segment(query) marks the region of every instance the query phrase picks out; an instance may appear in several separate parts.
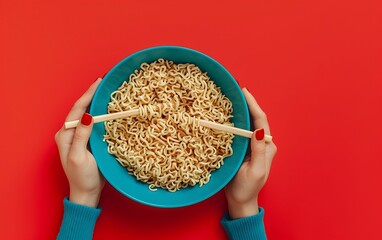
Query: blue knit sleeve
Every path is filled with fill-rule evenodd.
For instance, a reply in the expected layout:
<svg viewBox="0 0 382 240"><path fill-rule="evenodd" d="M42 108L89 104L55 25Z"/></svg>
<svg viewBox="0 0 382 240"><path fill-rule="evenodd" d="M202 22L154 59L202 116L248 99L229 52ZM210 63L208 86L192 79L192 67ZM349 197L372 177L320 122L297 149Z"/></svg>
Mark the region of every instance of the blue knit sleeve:
<svg viewBox="0 0 382 240"><path fill-rule="evenodd" d="M265 240L267 239L266 235L263 221L264 213L264 209L260 207L259 209L259 213L248 217L231 220L229 214L225 214L221 222L227 234L231 240Z"/></svg>
<svg viewBox="0 0 382 240"><path fill-rule="evenodd" d="M92 239L95 224L101 212L101 208L94 208L77 204L69 201L67 197L64 200L64 214L60 230L57 237L57 240L85 240Z"/></svg>

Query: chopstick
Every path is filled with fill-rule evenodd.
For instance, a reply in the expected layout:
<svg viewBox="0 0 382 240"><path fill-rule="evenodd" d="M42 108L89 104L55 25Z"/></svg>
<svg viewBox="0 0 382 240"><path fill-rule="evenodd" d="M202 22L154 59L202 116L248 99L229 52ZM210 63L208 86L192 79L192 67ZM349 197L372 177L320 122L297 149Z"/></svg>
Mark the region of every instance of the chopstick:
<svg viewBox="0 0 382 240"><path fill-rule="evenodd" d="M200 118L199 123L200 125L206 127L216 130L222 131L230 133L248 138L252 138L252 136L253 132L251 131L226 125L213 122L205 120L201 120ZM266 142L271 142L272 140L272 136L268 135L265 135L264 138Z"/></svg>
<svg viewBox="0 0 382 240"><path fill-rule="evenodd" d="M201 126L202 126L216 130L230 133L248 138L251 138L253 133L252 131L245 130L243 129L230 126L213 122L206 120L199 120L200 127ZM125 118L131 116L135 116L139 115L139 109L133 109L131 110L114 113L95 116L93 117L94 123L102 122L121 118ZM65 129L75 128L78 124L80 120L75 120L73 121L65 122L64 127L65 125ZM266 142L271 142L273 137L269 135L265 135L264 138Z"/></svg>
<svg viewBox="0 0 382 240"><path fill-rule="evenodd" d="M139 115L139 109L133 109L131 110L114 113L95 116L93 118L94 123L104 122L105 121L117 119L121 118L125 118L131 116L135 116ZM75 120L73 121L65 122L64 127L65 125L65 129L75 128L78 125L79 121L80 120Z"/></svg>

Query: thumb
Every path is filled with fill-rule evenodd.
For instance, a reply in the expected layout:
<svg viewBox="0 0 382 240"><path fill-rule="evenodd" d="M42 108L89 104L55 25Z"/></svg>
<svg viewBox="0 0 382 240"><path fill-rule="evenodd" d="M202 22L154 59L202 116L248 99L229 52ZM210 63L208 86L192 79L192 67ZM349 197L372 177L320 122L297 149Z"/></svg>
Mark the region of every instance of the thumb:
<svg viewBox="0 0 382 240"><path fill-rule="evenodd" d="M251 140L251 158L250 163L252 171L259 173L265 172L266 167L265 154L266 149L265 146L264 134L264 129L259 129L254 132L254 133Z"/></svg>
<svg viewBox="0 0 382 240"><path fill-rule="evenodd" d="M80 153L86 150L90 135L92 130L93 124L93 118L90 114L86 113L84 113L78 125L77 125L75 133L73 139L71 150L72 151L76 153Z"/></svg>

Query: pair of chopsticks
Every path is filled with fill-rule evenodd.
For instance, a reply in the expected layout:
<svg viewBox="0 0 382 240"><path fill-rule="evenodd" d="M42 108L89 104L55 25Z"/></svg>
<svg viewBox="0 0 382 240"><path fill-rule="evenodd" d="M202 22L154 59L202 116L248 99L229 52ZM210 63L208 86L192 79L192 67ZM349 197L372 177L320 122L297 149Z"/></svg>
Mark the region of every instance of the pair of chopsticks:
<svg viewBox="0 0 382 240"><path fill-rule="evenodd" d="M253 132L239 128L234 127L205 120L200 119L199 122L200 126L202 126L216 130L222 131L230 133L248 138L252 137ZM139 109L133 109L131 110L114 113L95 116L93 118L94 123L104 122L105 121L134 116L138 116L139 114ZM74 128L78 125L79 121L80 120L75 120L73 121L69 121L64 123L65 129ZM266 142L271 142L273 137L269 135L265 135L264 138Z"/></svg>

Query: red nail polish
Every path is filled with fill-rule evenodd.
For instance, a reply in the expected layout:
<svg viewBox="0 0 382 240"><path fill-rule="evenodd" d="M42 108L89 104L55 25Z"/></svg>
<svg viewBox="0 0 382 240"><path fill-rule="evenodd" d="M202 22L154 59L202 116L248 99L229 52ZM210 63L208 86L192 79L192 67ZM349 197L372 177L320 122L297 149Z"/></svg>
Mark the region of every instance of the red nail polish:
<svg viewBox="0 0 382 240"><path fill-rule="evenodd" d="M102 79L106 76L108 72L106 72L102 77Z"/></svg>
<svg viewBox="0 0 382 240"><path fill-rule="evenodd" d="M86 126L90 125L92 121L92 116L90 114L86 113L84 113L81 119L81 124L85 125Z"/></svg>
<svg viewBox="0 0 382 240"><path fill-rule="evenodd" d="M265 135L264 130L265 129L259 129L258 131L257 129L255 136L258 141L259 139L259 141L264 139L264 133Z"/></svg>

